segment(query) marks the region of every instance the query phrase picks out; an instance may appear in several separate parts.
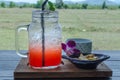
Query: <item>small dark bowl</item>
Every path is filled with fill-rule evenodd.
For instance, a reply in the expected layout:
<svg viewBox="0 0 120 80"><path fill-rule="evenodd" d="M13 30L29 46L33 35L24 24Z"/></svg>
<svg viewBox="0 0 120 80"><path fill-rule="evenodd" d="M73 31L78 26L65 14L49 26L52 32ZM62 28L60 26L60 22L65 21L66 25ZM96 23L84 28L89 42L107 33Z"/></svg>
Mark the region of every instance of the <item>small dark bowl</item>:
<svg viewBox="0 0 120 80"><path fill-rule="evenodd" d="M93 54L99 58L96 60L91 61L89 60L80 60L73 58L70 57L65 55L62 56L63 59L66 59L70 61L77 67L83 69L96 69L99 64L104 61L110 58L110 56L102 54Z"/></svg>

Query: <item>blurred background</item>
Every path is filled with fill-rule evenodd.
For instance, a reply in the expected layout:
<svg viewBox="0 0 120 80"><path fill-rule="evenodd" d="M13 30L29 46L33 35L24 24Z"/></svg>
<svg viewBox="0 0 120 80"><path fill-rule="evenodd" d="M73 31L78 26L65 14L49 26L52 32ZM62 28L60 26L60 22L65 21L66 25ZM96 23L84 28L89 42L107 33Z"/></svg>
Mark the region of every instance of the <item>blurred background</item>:
<svg viewBox="0 0 120 80"><path fill-rule="evenodd" d="M120 50L120 0L50 0L48 1L52 1L56 7L56 10L59 11L59 23L61 24L62 30L62 40L64 43L66 39L71 38L83 38L92 40L93 44L93 50ZM41 8L41 5L44 0L0 0L0 50L15 50L15 30L18 26L23 25L30 24L32 19L32 10L39 9ZM27 32L23 31L20 35L20 41L19 41L21 49L27 50L28 44Z"/></svg>

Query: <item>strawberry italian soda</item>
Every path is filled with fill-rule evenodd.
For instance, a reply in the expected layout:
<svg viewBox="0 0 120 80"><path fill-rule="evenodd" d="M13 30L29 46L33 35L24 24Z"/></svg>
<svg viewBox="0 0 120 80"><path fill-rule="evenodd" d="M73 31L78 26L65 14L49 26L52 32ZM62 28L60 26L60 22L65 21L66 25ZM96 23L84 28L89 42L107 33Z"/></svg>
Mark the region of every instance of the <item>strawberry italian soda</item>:
<svg viewBox="0 0 120 80"><path fill-rule="evenodd" d="M44 11L38 10L34 10L32 13L32 23L31 21L30 25L26 25L18 27L16 33L17 34L22 30L27 30L28 32L28 40L29 40L28 42L29 46L28 51L28 55L26 55L20 52L19 49L18 45L16 45L17 54L23 57L27 57L29 62L29 66L30 66L35 69L47 69L45 68L49 69L58 67L61 63L61 59L62 49L61 47L62 35L61 36L62 31L60 26L58 22L58 12L56 11L50 11L48 10ZM18 43L18 39L16 39L16 44ZM16 36L17 38L17 35Z"/></svg>

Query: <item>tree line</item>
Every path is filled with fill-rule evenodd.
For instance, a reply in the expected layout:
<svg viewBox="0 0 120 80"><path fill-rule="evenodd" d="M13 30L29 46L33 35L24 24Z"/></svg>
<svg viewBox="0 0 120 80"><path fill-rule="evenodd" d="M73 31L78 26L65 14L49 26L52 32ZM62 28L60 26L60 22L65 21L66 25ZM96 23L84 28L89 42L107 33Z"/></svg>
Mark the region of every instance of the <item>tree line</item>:
<svg viewBox="0 0 120 80"><path fill-rule="evenodd" d="M54 4L56 8L61 9L118 9L119 8L120 10L120 5L118 6L115 5L115 6L110 5L108 6L105 1L104 1L102 5L88 5L87 3L79 4L80 3L72 4L66 4L62 1L64 0L56 0L56 2ZM22 8L41 8L41 6L44 0L38 0L36 4L25 3L21 5L17 5L17 4L11 1L9 4L4 3L6 2L1 2L0 5L0 7L5 8L13 8L17 7Z"/></svg>

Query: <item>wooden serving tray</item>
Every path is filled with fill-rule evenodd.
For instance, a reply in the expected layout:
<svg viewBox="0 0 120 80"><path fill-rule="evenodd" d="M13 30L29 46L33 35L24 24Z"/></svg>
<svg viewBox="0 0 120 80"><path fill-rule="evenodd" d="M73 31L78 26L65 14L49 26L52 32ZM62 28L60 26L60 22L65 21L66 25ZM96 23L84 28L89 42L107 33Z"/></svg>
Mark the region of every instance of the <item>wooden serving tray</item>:
<svg viewBox="0 0 120 80"><path fill-rule="evenodd" d="M75 65L70 62L70 61L63 59L64 63L64 65L61 64L58 68L54 69L44 69L36 70L31 68L27 66L27 59L24 58L23 57L17 66L14 72L14 78L75 78L90 77L111 77L112 75L112 71L108 66L103 63L102 63L99 65L98 65L97 69L91 70L80 69L74 66Z"/></svg>

